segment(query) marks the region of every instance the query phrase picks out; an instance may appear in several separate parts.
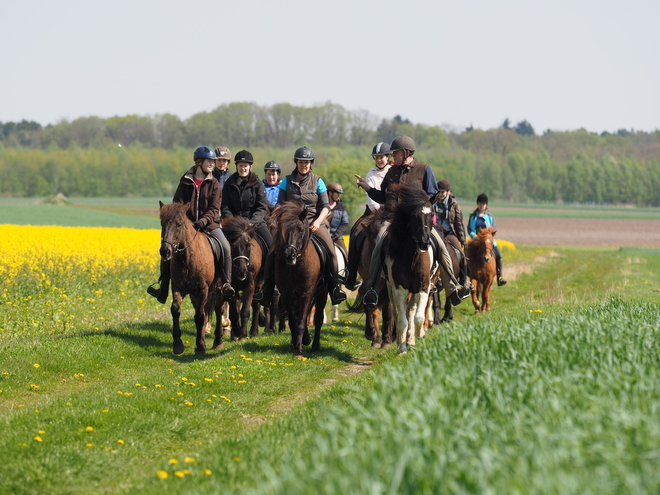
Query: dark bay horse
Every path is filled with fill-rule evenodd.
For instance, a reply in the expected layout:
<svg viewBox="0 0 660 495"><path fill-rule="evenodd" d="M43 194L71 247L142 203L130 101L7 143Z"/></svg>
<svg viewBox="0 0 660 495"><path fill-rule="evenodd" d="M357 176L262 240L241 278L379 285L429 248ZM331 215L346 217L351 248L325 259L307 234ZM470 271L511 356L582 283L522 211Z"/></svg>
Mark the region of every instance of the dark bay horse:
<svg viewBox="0 0 660 495"><path fill-rule="evenodd" d="M392 208L391 222L383 245L383 249L389 296L393 304L396 321L398 353L406 353L407 345L415 345L415 338L423 336L431 279L432 259L429 250L431 243L431 230L433 223L433 214L432 205L425 191L418 187L402 184L397 187L397 202Z"/></svg>
<svg viewBox="0 0 660 495"><path fill-rule="evenodd" d="M468 245L467 251L468 263L468 270L474 289L472 293L472 301L476 311L477 312L490 310L490 293L492 285L497 273L495 257L493 249L494 237L497 231L491 227L487 229L481 229ZM482 299L481 305L479 299L480 294Z"/></svg>
<svg viewBox="0 0 660 495"><path fill-rule="evenodd" d="M259 303L253 299L254 293L260 291L264 279L262 267L265 256L254 227L246 217L234 216L223 219L223 230L231 247L232 259L232 285L237 292L237 296L229 303L229 317L232 325L231 340L245 340L247 336L247 327L250 316L250 309L252 309L252 321L250 329L250 337L258 337L259 323Z"/></svg>
<svg viewBox="0 0 660 495"><path fill-rule="evenodd" d="M440 297L442 289L439 289L432 297L434 310L433 321L434 324L439 324L453 321L453 305L449 299L449 295L445 292L444 315L440 315L442 305L440 301ZM454 277L459 281L461 274L460 257L465 255L462 253L457 253L455 248L450 242L445 242L451 260ZM439 229L440 237L444 239L444 235L441 229Z"/></svg>
<svg viewBox="0 0 660 495"><path fill-rule="evenodd" d="M221 304L214 304L221 296L219 290L213 289L221 284L216 283L215 264L212 248L209 241L204 234L195 230L187 216L188 204L180 203L164 204L160 201L160 219L162 228L160 254L163 260L170 262L171 278L173 301L171 307L173 322L173 353L180 354L185 350L181 337L182 333L180 327L181 304L184 297L189 294L195 311L194 319L197 331L195 354L204 354L206 350L205 333L211 311L215 308L217 317L213 349L222 349Z"/></svg>
<svg viewBox="0 0 660 495"><path fill-rule="evenodd" d="M358 295L354 303L348 306L351 312L365 312L365 338L371 341L373 347L387 349L391 346L394 339L395 326L392 303L389 298L385 278L381 277L375 289L379 292L378 306L363 306L362 301L366 288L364 284L359 288ZM360 227L366 237L360 253L360 259L358 267L358 273L363 281L368 280L372 253L374 249L378 232L383 221L383 207L357 221L362 223ZM380 317L382 313L382 325L380 325Z"/></svg>
<svg viewBox="0 0 660 495"><path fill-rule="evenodd" d="M300 200L292 200L281 205L273 211L269 222L273 227L273 249L275 253L275 282L280 292L280 299L287 311L291 333L291 352L297 356L302 356L302 345L308 345L311 341L307 325L307 317L313 305L317 306L314 321L315 330L312 351L316 352L320 350L320 331L323 324L324 310L328 294L327 283L323 279L321 261L313 244L310 240L311 234L305 206Z"/></svg>

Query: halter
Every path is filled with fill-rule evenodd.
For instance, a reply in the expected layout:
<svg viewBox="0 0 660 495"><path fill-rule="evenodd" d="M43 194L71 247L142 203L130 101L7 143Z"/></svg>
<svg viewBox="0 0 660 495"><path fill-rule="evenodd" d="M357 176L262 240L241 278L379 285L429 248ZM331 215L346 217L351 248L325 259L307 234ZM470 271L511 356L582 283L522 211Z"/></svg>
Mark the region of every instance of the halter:
<svg viewBox="0 0 660 495"><path fill-rule="evenodd" d="M292 248L296 259L300 259L302 257L302 253L298 247L292 244L289 244L285 246L285 250L288 248Z"/></svg>
<svg viewBox="0 0 660 495"><path fill-rule="evenodd" d="M188 248L194 241L199 231L196 230L192 240L191 240L189 244L181 248L178 247L180 243L173 243L163 238L161 238L161 242L169 245L172 246L174 254L176 254L182 252Z"/></svg>
<svg viewBox="0 0 660 495"><path fill-rule="evenodd" d="M233 262L237 260L242 259L246 260L246 261L249 266L250 262L250 258L244 255L240 255L233 258L232 261Z"/></svg>

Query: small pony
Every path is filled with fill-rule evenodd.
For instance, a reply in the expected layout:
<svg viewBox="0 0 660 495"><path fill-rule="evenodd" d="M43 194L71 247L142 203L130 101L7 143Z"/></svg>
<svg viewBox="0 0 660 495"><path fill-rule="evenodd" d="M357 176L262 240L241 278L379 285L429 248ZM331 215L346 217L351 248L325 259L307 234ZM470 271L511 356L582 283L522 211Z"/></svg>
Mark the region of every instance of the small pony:
<svg viewBox="0 0 660 495"><path fill-rule="evenodd" d="M490 293L493 282L496 278L496 262L493 249L494 241L494 237L497 231L492 226L487 229L481 229L468 245L467 251L468 265L468 270L474 289L472 293L472 301L476 311L477 312L490 310ZM482 303L479 302L479 295L481 295Z"/></svg>
<svg viewBox="0 0 660 495"><path fill-rule="evenodd" d="M265 257L254 227L246 217L234 216L223 219L223 230L231 247L232 259L232 285L239 294L229 304L229 315L232 327L231 334L231 340L245 340L247 336L247 328L250 315L250 309L252 309L252 321L250 331L250 337L258 337L259 323L259 303L253 299L254 293L260 291L264 278L262 267Z"/></svg>
<svg viewBox="0 0 660 495"><path fill-rule="evenodd" d="M170 262L172 291L173 301L171 307L173 322L173 354L180 354L185 350L181 337L180 321L182 299L189 294L195 311L194 319L197 331L195 354L204 354L206 350L205 337L205 330L208 326L210 313L215 309L217 319L214 337L213 349L221 349L223 345L221 319L221 304L216 304L216 299L221 298L220 290L214 289L222 284L216 279L214 255L211 245L206 236L195 229L186 214L188 207L187 203L164 204L160 202L160 217L162 229L160 253L162 260Z"/></svg>
<svg viewBox="0 0 660 495"><path fill-rule="evenodd" d="M418 187L405 184L397 185L397 201L392 210L392 219L383 246L388 292L393 305L396 322L398 350L400 354L407 352L407 345L415 345L415 337L424 337L424 326L427 320L427 305L431 281L432 259L429 250L431 243L431 230L433 223L433 212L432 205L425 191Z"/></svg>
<svg viewBox="0 0 660 495"><path fill-rule="evenodd" d="M307 325L307 318L313 305L316 309L314 319L315 332L311 352L320 352L320 335L328 293L327 284L323 279L322 264L316 249L310 240L311 234L305 205L299 200L292 200L277 207L272 214L268 223L274 227L273 244L272 248L275 254L275 282L280 292L280 299L287 311L291 333L291 352L297 356L302 356L302 345L308 345L311 341Z"/></svg>

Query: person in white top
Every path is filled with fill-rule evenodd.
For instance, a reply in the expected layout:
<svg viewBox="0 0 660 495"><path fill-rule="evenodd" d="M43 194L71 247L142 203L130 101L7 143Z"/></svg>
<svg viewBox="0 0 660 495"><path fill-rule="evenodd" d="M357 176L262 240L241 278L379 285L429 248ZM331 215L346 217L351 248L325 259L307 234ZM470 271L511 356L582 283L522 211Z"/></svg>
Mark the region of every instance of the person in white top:
<svg viewBox="0 0 660 495"><path fill-rule="evenodd" d="M362 282L357 280L357 270L359 263L361 252L366 236L363 232L362 221L364 218L369 216L382 205L367 196L367 203L364 214L355 222L350 233L347 273L345 279L344 286L350 290L357 290L360 286ZM391 157L390 144L383 142L379 142L373 148L371 155L375 163L375 167L370 170L365 178L365 182L374 188L379 189L382 181L390 167Z"/></svg>

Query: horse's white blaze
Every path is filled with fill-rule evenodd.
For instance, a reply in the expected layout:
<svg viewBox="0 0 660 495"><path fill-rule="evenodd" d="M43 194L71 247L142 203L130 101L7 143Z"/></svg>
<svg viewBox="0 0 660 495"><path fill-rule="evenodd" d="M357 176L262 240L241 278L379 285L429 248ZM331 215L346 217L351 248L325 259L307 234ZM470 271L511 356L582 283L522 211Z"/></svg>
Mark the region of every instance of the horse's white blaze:
<svg viewBox="0 0 660 495"><path fill-rule="evenodd" d="M426 215L429 214L431 214L432 211L430 207L424 206L423 208L422 206L421 212Z"/></svg>

